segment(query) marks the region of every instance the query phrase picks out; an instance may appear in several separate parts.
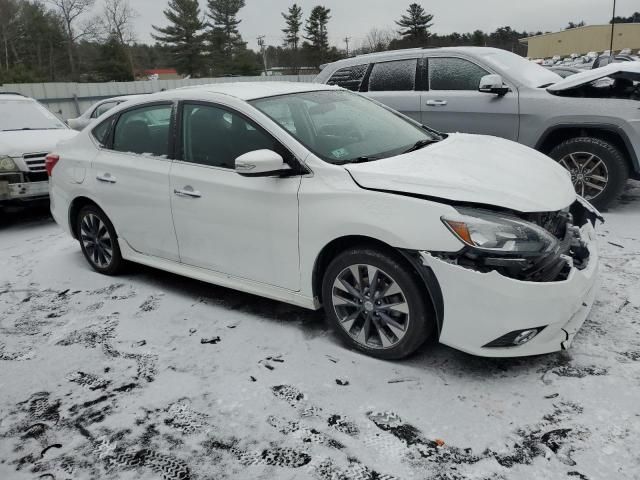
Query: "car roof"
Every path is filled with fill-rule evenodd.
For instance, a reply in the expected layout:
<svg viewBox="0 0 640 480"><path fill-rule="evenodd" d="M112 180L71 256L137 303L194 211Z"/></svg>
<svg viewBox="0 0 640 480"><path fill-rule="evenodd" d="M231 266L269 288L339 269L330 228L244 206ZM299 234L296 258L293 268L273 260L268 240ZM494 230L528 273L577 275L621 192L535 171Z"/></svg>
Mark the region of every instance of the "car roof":
<svg viewBox="0 0 640 480"><path fill-rule="evenodd" d="M162 92L153 96L167 96L177 94L192 97L199 93L206 94L220 94L230 96L245 101L254 100L260 98L270 97L289 94L306 92L332 90L341 90L337 87L321 84L301 82L267 81L259 82L242 82L220 83L183 87L172 91Z"/></svg>
<svg viewBox="0 0 640 480"><path fill-rule="evenodd" d="M125 101L127 100L140 98L145 96L149 94L132 94L130 95L122 95L106 98L98 102L99 103L106 103L116 101Z"/></svg>
<svg viewBox="0 0 640 480"><path fill-rule="evenodd" d="M24 96L20 94L14 93L8 93L0 92L0 100L5 101L5 100L12 101L35 101L35 100L29 97Z"/></svg>
<svg viewBox="0 0 640 480"><path fill-rule="evenodd" d="M395 57L405 57L418 54L420 55L443 54L466 54L474 57L479 55L483 55L495 52L501 50L490 47L440 47L438 48L418 48L395 50L370 53L348 58L327 64L325 68L330 66L335 67L356 65L373 61L377 58L392 59Z"/></svg>

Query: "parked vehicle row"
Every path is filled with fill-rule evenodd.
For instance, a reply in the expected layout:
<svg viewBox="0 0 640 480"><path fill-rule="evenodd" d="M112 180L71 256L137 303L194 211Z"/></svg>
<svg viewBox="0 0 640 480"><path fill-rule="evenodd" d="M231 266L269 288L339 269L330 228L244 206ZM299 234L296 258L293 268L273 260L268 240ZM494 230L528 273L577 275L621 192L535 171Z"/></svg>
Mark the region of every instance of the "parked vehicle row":
<svg viewBox="0 0 640 480"><path fill-rule="evenodd" d="M442 134L363 96L333 86L270 82L223 84L181 89L155 94L117 106L73 139L62 142L47 158L53 216L62 228L78 240L88 263L100 274L117 274L127 260L312 309L323 308L330 323L347 344L376 358L404 358L430 339L482 356L519 356L545 353L567 348L592 307L599 261L594 230L599 213L575 192L568 173L549 157L525 146L499 138L460 134ZM413 83L412 71L424 63L407 58L398 80L367 66L368 85L385 85L387 81ZM443 64L440 82L470 82L469 78L450 75ZM482 85L495 90L507 89L493 76ZM362 84L357 75L345 75L353 84ZM553 74L542 70L534 84Z"/></svg>
<svg viewBox="0 0 640 480"><path fill-rule="evenodd" d="M620 194L628 177L640 177L640 125L637 120L640 95L640 62L617 63L562 79L559 75L510 52L493 48L459 47L435 49L418 49L376 53L342 60L326 66L317 77L317 82L340 86L360 93L383 103L424 124L443 132L462 132L492 135L516 141L549 155L569 170L576 192L593 202L597 207L605 208Z"/></svg>
<svg viewBox="0 0 640 480"><path fill-rule="evenodd" d="M54 115L36 101L18 94L0 93L0 208L5 205L22 204L47 198L49 194L48 179L45 168L45 156L53 150L59 141L70 138L76 134Z"/></svg>

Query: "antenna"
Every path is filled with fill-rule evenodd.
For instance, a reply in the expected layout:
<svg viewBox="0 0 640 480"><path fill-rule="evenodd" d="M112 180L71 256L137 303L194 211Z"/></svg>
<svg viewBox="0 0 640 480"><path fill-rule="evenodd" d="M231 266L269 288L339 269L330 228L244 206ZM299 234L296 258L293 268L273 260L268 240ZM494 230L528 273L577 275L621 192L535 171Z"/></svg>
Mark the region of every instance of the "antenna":
<svg viewBox="0 0 640 480"><path fill-rule="evenodd" d="M267 68L267 61L265 45L265 35L259 35L257 38L257 42L261 50L261 52L263 57L264 73L266 77L268 75Z"/></svg>

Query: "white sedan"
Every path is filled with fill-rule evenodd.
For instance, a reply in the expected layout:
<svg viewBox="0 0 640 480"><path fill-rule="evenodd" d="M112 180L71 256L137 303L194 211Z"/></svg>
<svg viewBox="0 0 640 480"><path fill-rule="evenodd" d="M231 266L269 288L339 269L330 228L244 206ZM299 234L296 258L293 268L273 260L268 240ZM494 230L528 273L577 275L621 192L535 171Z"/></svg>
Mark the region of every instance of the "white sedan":
<svg viewBox="0 0 640 480"><path fill-rule="evenodd" d="M185 88L151 95L115 108L74 139L61 144L46 160L51 179L51 208L56 221L78 241L89 264L101 274L116 274L127 260L311 309L323 308L330 323L347 344L375 357L390 359L405 358L430 338L478 356L519 356L547 353L567 348L593 306L599 261L593 229L600 214L575 193L567 172L548 157L522 145L498 138L458 134L441 134L371 100L337 87L292 83L266 82L223 84Z"/></svg>

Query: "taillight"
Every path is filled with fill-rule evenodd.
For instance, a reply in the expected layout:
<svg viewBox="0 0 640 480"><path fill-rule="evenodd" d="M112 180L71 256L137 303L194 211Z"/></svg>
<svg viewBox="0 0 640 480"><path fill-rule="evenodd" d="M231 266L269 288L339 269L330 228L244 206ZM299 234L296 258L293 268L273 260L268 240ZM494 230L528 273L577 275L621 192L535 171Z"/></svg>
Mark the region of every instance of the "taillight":
<svg viewBox="0 0 640 480"><path fill-rule="evenodd" d="M51 177L53 169L56 165L60 159L59 155L51 154L50 154L46 156L45 161L45 166L48 176Z"/></svg>

